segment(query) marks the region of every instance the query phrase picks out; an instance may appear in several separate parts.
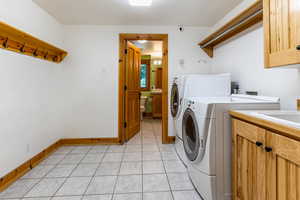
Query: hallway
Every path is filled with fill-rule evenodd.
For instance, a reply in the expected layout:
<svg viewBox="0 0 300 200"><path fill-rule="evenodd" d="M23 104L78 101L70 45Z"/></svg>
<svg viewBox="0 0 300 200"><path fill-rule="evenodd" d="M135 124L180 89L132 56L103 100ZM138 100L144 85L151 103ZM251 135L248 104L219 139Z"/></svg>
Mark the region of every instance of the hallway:
<svg viewBox="0 0 300 200"><path fill-rule="evenodd" d="M142 123L142 131L126 144L121 146L114 145L100 146L65 146L61 148L35 168L24 176L5 191L0 194L0 199L53 200L140 200L154 200L158 199L163 200L200 200L191 183L186 173L186 169L176 155L173 145L161 145L161 124L159 120L145 119Z"/></svg>

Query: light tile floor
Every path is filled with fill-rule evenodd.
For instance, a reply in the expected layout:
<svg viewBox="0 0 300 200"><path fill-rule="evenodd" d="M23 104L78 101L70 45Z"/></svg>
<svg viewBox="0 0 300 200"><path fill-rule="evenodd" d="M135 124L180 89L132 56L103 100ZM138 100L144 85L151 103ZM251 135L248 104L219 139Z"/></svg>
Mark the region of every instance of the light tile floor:
<svg viewBox="0 0 300 200"><path fill-rule="evenodd" d="M0 194L0 199L29 200L159 200L200 200L200 198L194 189L187 174L184 166L178 158L175 152L173 145L163 145L161 141L161 121L145 119L142 123L141 132L131 139L127 144L120 146L116 145L104 146L66 146L62 147L6 190Z"/></svg>

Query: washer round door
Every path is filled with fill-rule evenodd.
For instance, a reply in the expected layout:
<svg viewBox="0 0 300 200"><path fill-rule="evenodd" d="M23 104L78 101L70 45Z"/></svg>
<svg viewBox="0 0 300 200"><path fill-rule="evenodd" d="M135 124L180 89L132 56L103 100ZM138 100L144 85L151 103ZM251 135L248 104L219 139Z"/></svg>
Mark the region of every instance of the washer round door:
<svg viewBox="0 0 300 200"><path fill-rule="evenodd" d="M195 114L190 108L187 108L183 116L182 125L182 134L184 147L187 157L190 161L194 161L197 159L199 152L200 144L199 131L197 122Z"/></svg>
<svg viewBox="0 0 300 200"><path fill-rule="evenodd" d="M180 105L179 92L178 85L175 83L173 83L171 93L171 103L170 101L171 111L172 116L174 119L177 115L179 111L179 103Z"/></svg>

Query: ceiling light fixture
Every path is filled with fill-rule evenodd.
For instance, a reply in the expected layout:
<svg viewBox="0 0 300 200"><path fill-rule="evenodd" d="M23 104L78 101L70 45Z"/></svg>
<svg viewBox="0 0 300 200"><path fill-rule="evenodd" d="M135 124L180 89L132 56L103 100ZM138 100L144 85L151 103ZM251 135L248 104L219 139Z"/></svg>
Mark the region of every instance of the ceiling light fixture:
<svg viewBox="0 0 300 200"><path fill-rule="evenodd" d="M138 40L138 43L142 44L147 43L147 40Z"/></svg>
<svg viewBox="0 0 300 200"><path fill-rule="evenodd" d="M133 6L151 6L152 4L152 0L129 0L130 5Z"/></svg>

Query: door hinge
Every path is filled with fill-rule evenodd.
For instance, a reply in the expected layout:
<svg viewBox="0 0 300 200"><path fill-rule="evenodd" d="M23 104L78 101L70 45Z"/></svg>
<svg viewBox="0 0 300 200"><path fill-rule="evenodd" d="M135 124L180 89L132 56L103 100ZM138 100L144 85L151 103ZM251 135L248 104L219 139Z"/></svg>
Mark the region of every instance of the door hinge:
<svg viewBox="0 0 300 200"><path fill-rule="evenodd" d="M127 128L127 122L124 122L124 128Z"/></svg>
<svg viewBox="0 0 300 200"><path fill-rule="evenodd" d="M125 48L124 53L127 54L128 52L127 48L126 50Z"/></svg>
<svg viewBox="0 0 300 200"><path fill-rule="evenodd" d="M124 91L127 91L127 85L124 86Z"/></svg>
<svg viewBox="0 0 300 200"><path fill-rule="evenodd" d="M123 60L121 59L119 59L119 63L123 62Z"/></svg>

